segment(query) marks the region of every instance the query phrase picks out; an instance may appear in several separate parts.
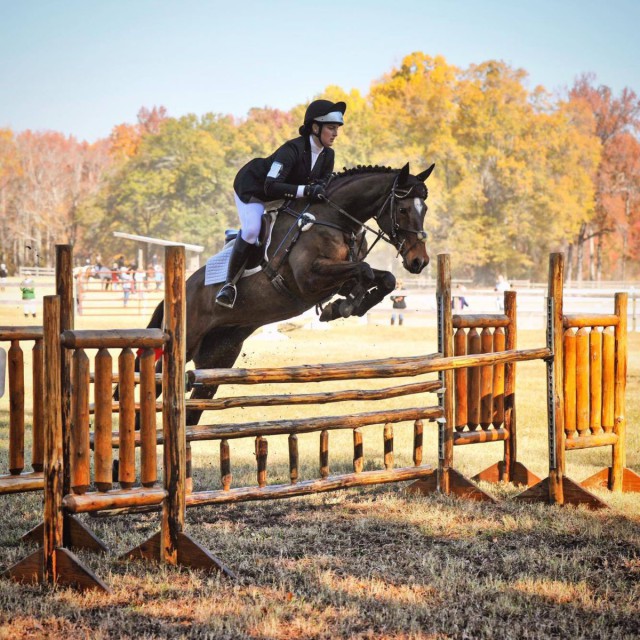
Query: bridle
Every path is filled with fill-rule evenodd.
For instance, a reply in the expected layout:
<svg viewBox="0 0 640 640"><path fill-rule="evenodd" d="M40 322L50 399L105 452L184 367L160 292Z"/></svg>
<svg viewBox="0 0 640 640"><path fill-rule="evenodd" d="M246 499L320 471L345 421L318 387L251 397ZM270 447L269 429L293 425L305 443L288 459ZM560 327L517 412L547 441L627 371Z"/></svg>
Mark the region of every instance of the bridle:
<svg viewBox="0 0 640 640"><path fill-rule="evenodd" d="M366 258L377 242L381 239L391 245L398 251L398 255L404 257L408 250L403 250L406 240L399 237L399 231L416 235L418 241L426 243L428 236L427 232L422 229L413 229L401 226L398 222L398 201L411 197L413 190L418 188L423 192L415 195L426 201L429 192L425 184L419 183L412 185L407 189L401 190L398 185L399 174L397 175L390 190L378 212L373 217L379 227L377 231L358 220L325 196L323 200L342 215L354 222L364 229L373 233L377 237L370 246L362 259ZM388 233L384 231L380 221L388 213L390 220L390 229Z"/></svg>

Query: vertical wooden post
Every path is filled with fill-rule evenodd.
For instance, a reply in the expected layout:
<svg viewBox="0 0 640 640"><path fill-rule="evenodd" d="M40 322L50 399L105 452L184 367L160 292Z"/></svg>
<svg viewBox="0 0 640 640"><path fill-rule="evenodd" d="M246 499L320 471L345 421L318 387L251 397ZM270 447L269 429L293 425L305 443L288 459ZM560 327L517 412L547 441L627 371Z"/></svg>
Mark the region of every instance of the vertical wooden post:
<svg viewBox="0 0 640 640"><path fill-rule="evenodd" d="M58 296L46 296L43 301L44 305L44 338L45 360L47 367L44 392L45 406L44 496L43 578L45 582L52 584L56 582L58 577L58 569L56 559L56 549L63 545L63 525L64 520L62 507L63 491L63 436L62 415L60 409L61 400L60 359L60 300Z"/></svg>
<svg viewBox="0 0 640 640"><path fill-rule="evenodd" d="M24 366L24 354L18 339L12 341L7 355L9 375L9 402L10 406L9 425L9 471L11 475L20 475L24 468L24 445L25 411Z"/></svg>
<svg viewBox="0 0 640 640"><path fill-rule="evenodd" d="M413 458L414 466L419 466L422 464L423 454L423 420L416 420L414 423L414 435Z"/></svg>
<svg viewBox="0 0 640 640"><path fill-rule="evenodd" d="M33 412L32 435L32 467L35 472L43 472L44 446L44 355L43 340L39 339L35 341L32 354L33 358Z"/></svg>
<svg viewBox="0 0 640 640"><path fill-rule="evenodd" d="M516 363L507 363L504 367L504 427L508 434L508 438L504 443L504 467L503 476L506 481L515 482L517 475L516 469L517 463L517 429L515 391L516 383ZM517 324L516 291L505 291L504 296L504 306L505 314L509 319L509 323L505 329L504 340L504 350L517 350Z"/></svg>
<svg viewBox="0 0 640 640"><path fill-rule="evenodd" d="M153 487L157 480L157 436L156 431L155 374L155 351L151 348L143 350L139 360L140 364L140 431L141 449L140 453L141 475L141 484L146 487Z"/></svg>
<svg viewBox="0 0 640 640"><path fill-rule="evenodd" d="M118 357L119 385L120 398L119 403L119 481L121 488L126 489L131 488L135 483L135 375L134 371L135 365L135 357L131 348L124 348Z"/></svg>
<svg viewBox="0 0 640 640"><path fill-rule="evenodd" d="M467 372L468 382L467 390L468 394L468 420L467 424L470 431L475 431L478 427L480 423L480 407L481 385L481 367L473 367ZM467 351L468 355L481 353L481 337L476 328L472 327L468 330L467 337Z"/></svg>
<svg viewBox="0 0 640 640"><path fill-rule="evenodd" d="M564 332L563 341L563 381L565 433L567 441L577 436L577 385L576 381L577 371L577 364L576 333L574 329L570 328Z"/></svg>
<svg viewBox="0 0 640 640"><path fill-rule="evenodd" d="M614 431L618 436L618 442L612 446L612 465L610 489L614 491L621 491L623 487L623 477L626 464L626 434L625 399L627 368L627 306L628 302L626 293L615 293L615 313L620 319L615 329L616 345L616 357L614 393L614 410L615 414Z"/></svg>
<svg viewBox="0 0 640 640"><path fill-rule="evenodd" d="M257 479L258 485L261 489L267 485L267 469L268 447L268 441L263 436L257 436L255 442L257 466Z"/></svg>
<svg viewBox="0 0 640 640"><path fill-rule="evenodd" d="M589 396L590 400L589 413L589 427L593 435L600 433L602 425L602 331L595 327L591 329L589 340L589 359L590 363L589 374Z"/></svg>
<svg viewBox="0 0 640 640"><path fill-rule="evenodd" d="M220 442L220 459L221 481L222 487L224 491L230 490L232 479L230 455L230 448L228 440L222 439Z"/></svg>
<svg viewBox="0 0 640 640"><path fill-rule="evenodd" d="M59 297L60 332L74 329L73 266L72 245L56 245L56 293ZM71 493L70 472L70 466L68 462L70 458L71 420L71 400L72 396L71 373L71 365L72 351L64 348L60 357L61 395L61 410L64 466L63 464L63 495Z"/></svg>
<svg viewBox="0 0 640 640"><path fill-rule="evenodd" d="M589 363L589 332L587 328L581 326L576 333L576 413L577 418L576 425L579 437L587 435L589 428L589 372L590 368Z"/></svg>
<svg viewBox="0 0 640 640"><path fill-rule="evenodd" d="M164 328L169 338L163 353L163 414L164 436L164 485L169 495L163 504L161 539L161 558L168 563L177 565L178 557L179 539L184 527L186 500L186 417L184 397L185 389L185 346L186 326L185 289L185 252L183 247L172 246L165 248L165 283Z"/></svg>
<svg viewBox="0 0 640 640"><path fill-rule="evenodd" d="M363 443L363 437L362 432L360 428L353 429L353 441L354 449L353 464L353 468L355 473L359 473L363 471L364 466Z"/></svg>
<svg viewBox="0 0 640 640"><path fill-rule="evenodd" d="M84 349L76 349L72 357L73 366L74 394L72 400L72 432L70 441L71 449L70 461L71 487L74 493L83 494L89 489L91 483L90 476L90 445L89 422L89 402L90 368L89 359Z"/></svg>
<svg viewBox="0 0 640 640"><path fill-rule="evenodd" d="M95 359L95 369L94 392L95 404L94 423L94 448L95 482L99 491L109 491L112 487L112 460L113 456L112 441L112 368L113 364L111 355L107 349L102 348L97 351Z"/></svg>
<svg viewBox="0 0 640 640"><path fill-rule="evenodd" d="M468 370L465 368L456 369L454 374L455 384L455 420L454 427L456 431L461 432L466 428L468 421ZM454 338L454 355L466 355L467 346L466 331L462 328L458 328L455 333Z"/></svg>
<svg viewBox="0 0 640 640"><path fill-rule="evenodd" d="M439 373L440 381L446 391L439 396L444 412L444 420L439 423L438 441L439 445L438 490L449 496L451 489L450 477L453 465L453 432L454 418L453 403L454 373L451 369ZM439 351L446 357L453 356L453 333L451 303L451 279L450 258L449 254L439 254L438 259L437 288L437 296L439 331Z"/></svg>
<svg viewBox="0 0 640 640"><path fill-rule="evenodd" d="M550 502L557 504L564 504L563 480L565 472L564 413L564 405L562 377L563 369L563 303L564 257L559 253L550 254L549 269L548 300L551 305L549 310L550 316L550 321L548 329L548 340L553 350L553 361L548 364L548 382L549 410L550 468L548 489Z"/></svg>
<svg viewBox="0 0 640 640"><path fill-rule="evenodd" d="M480 368L480 423L482 430L486 431L491 427L493 415L493 365L486 365ZM493 335L489 327L484 327L481 333L481 353L489 353L493 351Z"/></svg>
<svg viewBox="0 0 640 640"><path fill-rule="evenodd" d="M321 478L327 478L329 475L329 432L326 430L322 430L320 433L320 451L319 455L320 467L320 474Z"/></svg>
<svg viewBox="0 0 640 640"><path fill-rule="evenodd" d="M291 484L297 484L299 477L299 471L298 467L299 463L298 446L298 439L297 435L292 433L288 437L290 480Z"/></svg>
<svg viewBox="0 0 640 640"><path fill-rule="evenodd" d="M394 465L394 455L393 432L393 426L390 422L384 425L383 437L384 451L384 465L386 470L392 470Z"/></svg>
<svg viewBox="0 0 640 640"><path fill-rule="evenodd" d="M612 433L615 419L615 380L616 346L615 331L614 327L606 327L603 332L603 371L602 394L603 392L602 425L605 433Z"/></svg>

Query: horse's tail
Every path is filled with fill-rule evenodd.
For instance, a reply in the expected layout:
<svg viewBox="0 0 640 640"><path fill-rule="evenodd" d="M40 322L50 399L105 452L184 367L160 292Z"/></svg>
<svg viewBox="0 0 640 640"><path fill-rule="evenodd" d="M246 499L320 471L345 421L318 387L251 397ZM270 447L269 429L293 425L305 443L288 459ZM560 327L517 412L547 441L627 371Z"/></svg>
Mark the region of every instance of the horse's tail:
<svg viewBox="0 0 640 640"><path fill-rule="evenodd" d="M160 302L155 309L147 326L147 328L161 328L162 326L164 310L164 302ZM119 399L119 386L116 384L113 394L113 399L118 402ZM138 356L136 356L134 369L136 373L140 371L140 360ZM160 358L162 353L160 348L156 354L156 361Z"/></svg>
<svg viewBox="0 0 640 640"><path fill-rule="evenodd" d="M155 309L149 322L146 328L161 328L163 319L164 311L164 302L160 302Z"/></svg>

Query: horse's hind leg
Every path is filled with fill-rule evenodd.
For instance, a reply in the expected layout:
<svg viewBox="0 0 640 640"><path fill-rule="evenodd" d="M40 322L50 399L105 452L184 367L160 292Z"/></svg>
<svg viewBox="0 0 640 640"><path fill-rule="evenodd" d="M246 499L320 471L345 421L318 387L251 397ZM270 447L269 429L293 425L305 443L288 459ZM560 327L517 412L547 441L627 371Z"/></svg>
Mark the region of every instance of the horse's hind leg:
<svg viewBox="0 0 640 640"><path fill-rule="evenodd" d="M244 342L260 325L256 325L249 327L221 327L213 330L202 340L193 358L196 369L225 368L232 367L240 353ZM191 393L190 400L212 399L217 391L217 386L195 387ZM190 426L197 425L204 410L190 409L186 411L186 424Z"/></svg>

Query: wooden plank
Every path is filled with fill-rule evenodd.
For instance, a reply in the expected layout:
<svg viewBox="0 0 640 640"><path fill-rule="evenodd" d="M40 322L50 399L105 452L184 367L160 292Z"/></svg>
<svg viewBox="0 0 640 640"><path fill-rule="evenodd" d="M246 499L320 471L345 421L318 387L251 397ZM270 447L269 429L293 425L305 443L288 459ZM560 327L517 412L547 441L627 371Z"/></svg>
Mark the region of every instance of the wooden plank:
<svg viewBox="0 0 640 640"><path fill-rule="evenodd" d="M210 386L224 384L246 384L316 382L331 380L407 377L412 377L425 374L462 368L473 368L491 364L498 364L512 362L521 362L548 358L551 354L550 348L545 347L461 357L419 356L411 364L382 364L361 369L353 363L344 366L334 365L335 369L324 370L312 365L269 369L211 369L191 370L186 372L191 386Z"/></svg>
<svg viewBox="0 0 640 640"><path fill-rule="evenodd" d="M129 349L134 348L159 348L164 346L166 339L164 332L160 329L114 329L110 330L65 330L62 334L61 342L63 346L71 349L82 348L88 349L111 348Z"/></svg>
<svg viewBox="0 0 640 640"><path fill-rule="evenodd" d="M509 326L510 320L506 314L484 314L480 315L474 314L464 314L462 315L453 315L452 321L452 325L454 329L463 328L474 328L478 329L504 327Z"/></svg>
<svg viewBox="0 0 640 640"><path fill-rule="evenodd" d="M289 420L264 421L244 423L227 423L212 425L198 425L190 426L187 432L187 437L190 442L223 438L232 439L245 437L274 435L294 433L300 434L333 429L353 429L358 427L389 422L395 423L413 421L417 419L436 419L442 416L442 409L438 407L420 407L415 408L358 413L341 416L326 416Z"/></svg>
<svg viewBox="0 0 640 640"><path fill-rule="evenodd" d="M268 485L262 488L258 487L245 487L232 489L227 492L219 490L195 492L186 497L187 508L215 504L236 503L249 501L279 499L325 492L355 487L404 481L416 479L430 475L434 472L430 466L419 467L397 468L389 471L385 470L365 471L358 473L330 476L326 478L301 481L296 484Z"/></svg>
<svg viewBox="0 0 640 640"><path fill-rule="evenodd" d="M619 321L618 315L612 314L584 314L567 314L563 316L563 326L565 329L570 328L583 328L617 326Z"/></svg>

